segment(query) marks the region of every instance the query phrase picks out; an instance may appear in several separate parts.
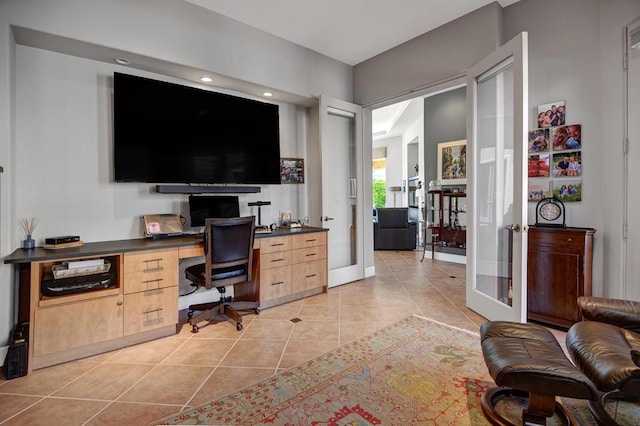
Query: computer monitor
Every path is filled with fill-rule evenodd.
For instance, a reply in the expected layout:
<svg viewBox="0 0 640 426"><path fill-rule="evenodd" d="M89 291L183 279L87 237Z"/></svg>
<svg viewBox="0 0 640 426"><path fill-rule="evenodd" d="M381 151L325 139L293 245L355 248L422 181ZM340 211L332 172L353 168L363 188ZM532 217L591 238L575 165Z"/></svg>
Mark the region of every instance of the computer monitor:
<svg viewBox="0 0 640 426"><path fill-rule="evenodd" d="M238 196L201 196L191 195L189 198L189 204L191 227L205 226L205 218L221 218L240 217Z"/></svg>

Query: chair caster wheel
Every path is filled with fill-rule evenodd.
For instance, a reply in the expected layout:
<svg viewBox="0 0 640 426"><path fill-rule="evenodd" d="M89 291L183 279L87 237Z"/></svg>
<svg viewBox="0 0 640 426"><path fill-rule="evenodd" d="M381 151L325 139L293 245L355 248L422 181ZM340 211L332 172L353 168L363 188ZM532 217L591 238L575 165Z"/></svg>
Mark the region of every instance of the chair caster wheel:
<svg viewBox="0 0 640 426"><path fill-rule="evenodd" d="M197 325L193 325L192 328L192 333L198 333L199 331L199 327Z"/></svg>
<svg viewBox="0 0 640 426"><path fill-rule="evenodd" d="M260 314L261 310L259 307L257 308L255 308L255 314L258 315Z"/></svg>
<svg viewBox="0 0 640 426"><path fill-rule="evenodd" d="M237 323L237 326L236 324L237 331L241 331L243 328L243 324L241 323Z"/></svg>

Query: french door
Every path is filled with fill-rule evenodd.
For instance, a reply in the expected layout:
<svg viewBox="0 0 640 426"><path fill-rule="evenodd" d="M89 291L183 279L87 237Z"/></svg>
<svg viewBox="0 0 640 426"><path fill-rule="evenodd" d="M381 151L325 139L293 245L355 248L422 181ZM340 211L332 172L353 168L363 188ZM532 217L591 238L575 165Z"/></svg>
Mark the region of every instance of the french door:
<svg viewBox="0 0 640 426"><path fill-rule="evenodd" d="M627 58L625 73L625 129L628 145L625 155L624 167L625 175L625 192L624 196L625 210L624 263L623 298L633 300L640 300L640 287L638 283L640 276L640 264L637 260L640 255L640 224L636 218L640 215L640 199L636 196L637 190L637 183L640 178L640 170L637 166L640 161L640 124L637 119L640 115L640 100L637 95L640 91L640 17L625 28L625 53Z"/></svg>
<svg viewBox="0 0 640 426"><path fill-rule="evenodd" d="M528 92L527 33L521 33L469 70L467 76L467 97L468 177L467 188L469 193L467 251L467 285L466 294L467 306L490 320L504 320L525 322L527 314L526 289L526 245L527 204L526 191L526 155Z"/></svg>
<svg viewBox="0 0 640 426"><path fill-rule="evenodd" d="M354 104L322 96L319 103L322 175L322 227L328 229L328 266L329 272L328 281L330 287L358 280L364 278L363 196L362 167L362 108Z"/></svg>

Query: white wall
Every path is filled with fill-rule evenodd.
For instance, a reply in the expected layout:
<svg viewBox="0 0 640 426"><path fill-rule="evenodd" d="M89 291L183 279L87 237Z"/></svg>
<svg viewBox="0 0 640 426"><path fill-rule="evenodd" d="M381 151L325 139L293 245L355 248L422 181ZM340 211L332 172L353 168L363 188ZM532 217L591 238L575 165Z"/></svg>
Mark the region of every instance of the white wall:
<svg viewBox="0 0 640 426"><path fill-rule="evenodd" d="M535 109L537 105L558 100L567 101L567 124L582 124L583 148L583 201L578 203L566 203L566 219L569 226L595 227L593 289L595 295L621 297L623 180L622 173L622 122L623 118L622 101L622 28L640 15L640 3L636 0L524 0L504 9L505 41L521 31L529 32L529 91L531 126L534 126ZM529 208L530 224L535 220L533 205ZM633 281L640 282L640 277L632 277Z"/></svg>
<svg viewBox="0 0 640 426"><path fill-rule="evenodd" d="M0 258L17 249L24 236L18 224L20 217L38 216L42 219L35 233L37 238L74 232L87 241L141 237L140 216L146 212L186 212L186 196L152 193L152 185L112 183L110 75L115 70L178 82L171 74L178 67L212 72L301 97L312 98L322 94L349 101L352 97L352 71L350 66L186 2L173 0L5 0L0 3L0 165L5 171L1 184ZM263 220L272 220L280 208L288 208L302 214L311 202L305 185L290 185L286 187L264 186L261 194L241 195L241 213L249 212L246 200L272 200L272 206L263 209ZM282 156L305 156L309 113L296 105L280 103ZM14 275L11 266L2 264L0 270L0 346L6 342L16 316ZM106 53L150 59L166 67L157 75L114 65L107 56L103 61L90 59ZM22 40L17 45L12 26L21 27L41 36L38 40ZM74 48L81 57L56 53ZM22 45L46 46L46 50Z"/></svg>

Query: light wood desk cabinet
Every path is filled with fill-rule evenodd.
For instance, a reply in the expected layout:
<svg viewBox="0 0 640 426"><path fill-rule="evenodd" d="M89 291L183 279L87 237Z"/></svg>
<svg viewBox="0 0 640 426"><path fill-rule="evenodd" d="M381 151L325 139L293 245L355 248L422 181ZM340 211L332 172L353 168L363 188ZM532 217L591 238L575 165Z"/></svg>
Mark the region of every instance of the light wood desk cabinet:
<svg viewBox="0 0 640 426"><path fill-rule="evenodd" d="M203 256L201 240L189 236L156 241L145 239L90 243L78 248L51 251L38 248L28 251L18 250L4 259L4 263L15 264L19 283L19 322L29 322L29 350L28 371L124 347L176 333L178 319L179 275L180 258ZM309 228L301 232L291 231L277 231L272 235L257 237L253 248L259 266L256 278L261 308L266 308L315 294L327 291L327 230ZM53 267L63 262L90 259L103 259L109 262L111 279L107 288L49 297L42 292L43 279L51 275Z"/></svg>

